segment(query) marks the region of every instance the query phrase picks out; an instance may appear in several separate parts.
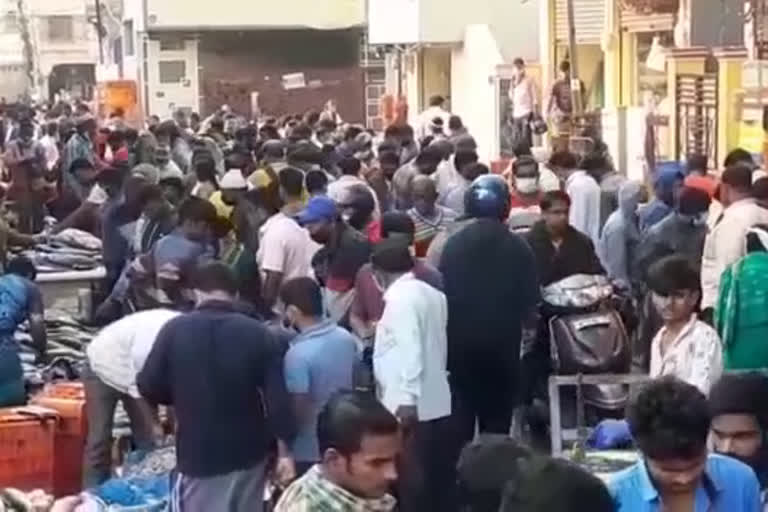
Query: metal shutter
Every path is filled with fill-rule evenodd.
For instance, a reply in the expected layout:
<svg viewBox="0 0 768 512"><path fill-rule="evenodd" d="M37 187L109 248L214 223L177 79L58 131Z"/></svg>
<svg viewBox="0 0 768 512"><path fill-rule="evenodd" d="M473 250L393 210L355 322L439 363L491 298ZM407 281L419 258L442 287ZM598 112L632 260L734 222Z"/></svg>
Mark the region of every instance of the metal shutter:
<svg viewBox="0 0 768 512"><path fill-rule="evenodd" d="M606 14L605 7L605 0L573 0L574 6L574 20L575 24L576 42L582 44L600 44L602 34L604 27ZM555 30L557 41L562 44L567 44L568 40L567 7L567 0L556 0L555 23Z"/></svg>

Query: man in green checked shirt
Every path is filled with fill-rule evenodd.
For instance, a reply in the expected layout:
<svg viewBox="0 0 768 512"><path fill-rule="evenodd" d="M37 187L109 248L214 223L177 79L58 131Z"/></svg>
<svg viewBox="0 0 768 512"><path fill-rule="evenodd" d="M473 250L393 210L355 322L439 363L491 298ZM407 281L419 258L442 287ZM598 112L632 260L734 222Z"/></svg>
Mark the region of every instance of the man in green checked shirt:
<svg viewBox="0 0 768 512"><path fill-rule="evenodd" d="M400 425L397 420L373 395L362 392L341 392L333 397L319 415L317 430L321 462L310 469L305 475L288 487L275 508L275 512L392 512L397 501L387 493L397 478L396 461L401 445Z"/></svg>

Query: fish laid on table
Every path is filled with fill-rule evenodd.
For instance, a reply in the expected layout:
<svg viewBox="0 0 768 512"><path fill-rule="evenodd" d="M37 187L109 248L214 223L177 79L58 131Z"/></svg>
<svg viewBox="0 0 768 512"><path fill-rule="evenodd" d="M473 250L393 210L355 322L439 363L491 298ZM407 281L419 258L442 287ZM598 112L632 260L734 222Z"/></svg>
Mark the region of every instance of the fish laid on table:
<svg viewBox="0 0 768 512"><path fill-rule="evenodd" d="M93 257L74 254L67 252L54 252L50 253L37 253L36 258L44 264L49 264L55 266L66 267L77 270L80 269L85 270L94 268L98 266L98 262Z"/></svg>
<svg viewBox="0 0 768 512"><path fill-rule="evenodd" d="M35 250L42 253L52 253L69 254L88 257L97 258L101 258L101 251L95 251L72 247L70 247L60 243L51 243L49 244L40 244L35 246Z"/></svg>
<svg viewBox="0 0 768 512"><path fill-rule="evenodd" d="M91 270L101 264L101 255L102 245L101 240L86 232L74 229L68 229L50 237L48 241L33 248L20 251L23 255L31 259L41 273L59 272L69 270Z"/></svg>
<svg viewBox="0 0 768 512"><path fill-rule="evenodd" d="M93 251L101 251L102 247L102 243L100 239L84 231L72 228L64 230L57 234L52 236L51 239L55 242L59 242L68 246L85 249Z"/></svg>

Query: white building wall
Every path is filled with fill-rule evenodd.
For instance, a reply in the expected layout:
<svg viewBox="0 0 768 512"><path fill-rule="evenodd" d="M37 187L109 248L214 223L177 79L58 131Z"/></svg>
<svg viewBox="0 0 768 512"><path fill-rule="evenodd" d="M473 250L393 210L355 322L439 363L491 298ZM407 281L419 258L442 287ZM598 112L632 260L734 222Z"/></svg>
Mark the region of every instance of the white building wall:
<svg viewBox="0 0 768 512"><path fill-rule="evenodd" d="M143 10L143 0L123 0L123 26L122 30L123 48L123 60L124 78L137 80L141 76L140 65L141 36L145 30L144 25L145 16ZM133 44L133 51L129 53L127 46L128 38L132 38ZM125 32L130 27L133 31L129 34Z"/></svg>
<svg viewBox="0 0 768 512"><path fill-rule="evenodd" d="M48 79L55 66L65 64L96 64L97 56L93 50L97 38L95 29L88 23L86 6L89 0L25 0L25 11L29 25L30 36L33 48L34 70L36 85L36 93L42 98L48 98ZM23 56L23 44L19 35L19 43ZM55 26L52 31L52 22Z"/></svg>
<svg viewBox="0 0 768 512"><path fill-rule="evenodd" d="M490 162L498 157L498 122L495 78L497 65L504 64L504 58L489 27L485 25L471 25L466 28L463 47L453 50L451 64L452 111L461 116L478 145L478 154L482 162Z"/></svg>
<svg viewBox="0 0 768 512"><path fill-rule="evenodd" d="M488 25L504 58L510 62L516 57L521 57L529 61L539 61L538 21L539 5L548 0L369 0L368 21L372 44L454 44L462 42L467 26L477 24Z"/></svg>
<svg viewBox="0 0 768 512"><path fill-rule="evenodd" d="M123 0L122 35L123 69L121 79L136 81L141 113L145 113L147 93L145 86L144 57L145 53L144 42L146 38L145 24L146 18L144 10L144 0ZM132 42L132 48L129 48L129 38Z"/></svg>
<svg viewBox="0 0 768 512"><path fill-rule="evenodd" d="M408 122L411 126L415 127L421 113L420 104L420 83L421 77L420 68L421 64L420 59L420 53L417 51L411 51L403 54L404 64L404 73L403 93L409 106L408 115Z"/></svg>
<svg viewBox="0 0 768 512"><path fill-rule="evenodd" d="M0 0L0 64L9 63L19 63L23 62L23 49L22 42L16 19L16 3L12 0Z"/></svg>
<svg viewBox="0 0 768 512"><path fill-rule="evenodd" d="M199 63L198 42L194 39L189 38L178 41L182 46L163 50L159 39L150 39L147 44L147 73L145 82L147 86L147 112L151 115L157 115L162 119L170 118L176 109L183 109L189 112L199 112ZM171 81L162 79L161 69L162 63L183 63L185 74L180 79Z"/></svg>
<svg viewBox="0 0 768 512"><path fill-rule="evenodd" d="M516 57L521 57L529 61L539 61L538 22L539 2L546 0L529 0L525 2L518 0L420 0L420 41L427 43L446 43L463 41L466 27L476 24L488 26L502 56L509 62Z"/></svg>

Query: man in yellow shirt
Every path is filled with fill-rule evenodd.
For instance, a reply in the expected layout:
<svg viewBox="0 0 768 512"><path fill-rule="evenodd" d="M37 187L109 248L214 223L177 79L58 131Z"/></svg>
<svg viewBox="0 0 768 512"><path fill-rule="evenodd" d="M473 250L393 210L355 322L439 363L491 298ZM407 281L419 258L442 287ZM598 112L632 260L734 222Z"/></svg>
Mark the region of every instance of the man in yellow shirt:
<svg viewBox="0 0 768 512"><path fill-rule="evenodd" d="M265 188L271 183L272 179L266 168L269 166L276 176L281 170L287 166L285 159L285 150L282 141L278 140L269 140L264 143L262 147L262 158L258 169L252 174L248 178L249 183L255 188Z"/></svg>
<svg viewBox="0 0 768 512"><path fill-rule="evenodd" d="M218 216L225 219L229 219L233 211L235 205L248 189L248 183L243 176L241 169L231 169L222 177L219 185L220 189L212 194L209 199L216 209Z"/></svg>

